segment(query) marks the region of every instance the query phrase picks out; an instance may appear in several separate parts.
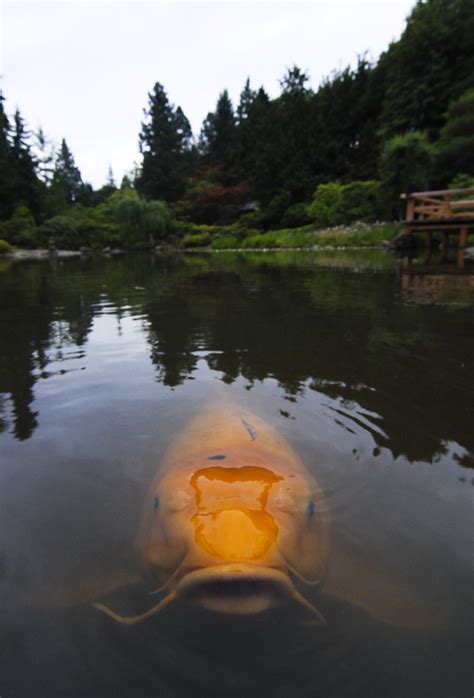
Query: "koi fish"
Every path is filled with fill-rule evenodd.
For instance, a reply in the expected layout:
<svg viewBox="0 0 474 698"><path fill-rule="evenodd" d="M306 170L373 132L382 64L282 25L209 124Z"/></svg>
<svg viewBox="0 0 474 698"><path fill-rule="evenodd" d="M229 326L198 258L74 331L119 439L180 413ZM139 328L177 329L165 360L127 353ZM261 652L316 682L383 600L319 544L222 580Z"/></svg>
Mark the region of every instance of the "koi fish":
<svg viewBox="0 0 474 698"><path fill-rule="evenodd" d="M104 604L94 603L95 607L122 623L133 624L147 619L175 600L181 599L214 611L229 614L251 614L260 612L287 601L299 604L310 610L318 623L324 624L321 614L305 597L300 588L317 586L323 578L328 554L329 520L321 490L289 443L266 422L231 405L218 404L191 421L166 452L145 498L135 544L144 575L163 597L146 612L136 616L121 616Z"/></svg>

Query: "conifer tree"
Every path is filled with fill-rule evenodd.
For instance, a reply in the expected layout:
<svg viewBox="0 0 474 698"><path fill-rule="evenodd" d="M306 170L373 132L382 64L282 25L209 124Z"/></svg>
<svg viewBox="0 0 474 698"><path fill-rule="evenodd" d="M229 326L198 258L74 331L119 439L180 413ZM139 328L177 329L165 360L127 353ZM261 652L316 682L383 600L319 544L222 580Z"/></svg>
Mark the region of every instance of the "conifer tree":
<svg viewBox="0 0 474 698"><path fill-rule="evenodd" d="M5 98L0 90L0 219L6 219L13 213L13 171L11 159L11 147L9 138L10 134L10 126L8 118L4 110L4 104Z"/></svg>
<svg viewBox="0 0 474 698"><path fill-rule="evenodd" d="M83 186L81 174L75 163L74 157L64 138L57 154L51 187L57 199L61 200L66 204L70 204L74 203L80 198Z"/></svg>
<svg viewBox="0 0 474 698"><path fill-rule="evenodd" d="M30 135L26 128L25 123L18 109L14 113L14 125L11 146L11 159L13 172L14 194L15 204L26 204L34 214L38 214L39 210L39 183L35 169L35 163L31 151L29 140Z"/></svg>
<svg viewBox="0 0 474 698"><path fill-rule="evenodd" d="M184 192L191 162L192 134L189 122L180 107L175 108L169 101L163 86L157 82L148 97L149 101L148 108L144 110L145 117L139 137L140 149L143 156L141 173L137 181L137 187L142 194L151 199L161 199L169 202L177 200Z"/></svg>
<svg viewBox="0 0 474 698"><path fill-rule="evenodd" d="M237 122L239 125L248 119L251 108L254 101L257 93L251 89L250 84L250 80L251 79L247 78L245 85L240 95L239 103L237 109Z"/></svg>
<svg viewBox="0 0 474 698"><path fill-rule="evenodd" d="M232 103L226 89L219 96L215 111L208 114L203 124L200 137L200 149L207 164L220 166L225 179L227 179L234 161L235 149L236 122Z"/></svg>
<svg viewBox="0 0 474 698"><path fill-rule="evenodd" d="M40 126L34 134L35 142L35 157L38 177L44 184L49 185L52 179L54 171L54 150L50 139L48 139L42 128Z"/></svg>

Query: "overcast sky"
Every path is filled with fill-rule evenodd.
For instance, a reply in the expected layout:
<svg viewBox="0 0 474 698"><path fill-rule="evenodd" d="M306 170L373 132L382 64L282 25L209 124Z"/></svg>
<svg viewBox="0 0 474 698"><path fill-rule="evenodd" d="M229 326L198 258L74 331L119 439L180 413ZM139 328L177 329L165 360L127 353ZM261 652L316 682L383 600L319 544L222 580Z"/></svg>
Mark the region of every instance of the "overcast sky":
<svg viewBox="0 0 474 698"><path fill-rule="evenodd" d="M294 63L309 73L313 90L333 70L356 64L357 55L366 51L375 60L392 40L399 38L414 0L313 0L309 2L283 2L218 0L213 2L175 2L102 0L94 2L71 0L22 2L18 0L0 0L0 85L6 99L7 112L11 114L18 105L31 130L40 126L57 145L65 137L84 178L96 187L104 184L110 163L117 180L139 160L138 135L148 93L156 81L163 84L172 103L181 106L197 135L207 113L214 109L219 93L226 87L235 105L247 76L254 88L263 85L272 97L279 93L279 80Z"/></svg>

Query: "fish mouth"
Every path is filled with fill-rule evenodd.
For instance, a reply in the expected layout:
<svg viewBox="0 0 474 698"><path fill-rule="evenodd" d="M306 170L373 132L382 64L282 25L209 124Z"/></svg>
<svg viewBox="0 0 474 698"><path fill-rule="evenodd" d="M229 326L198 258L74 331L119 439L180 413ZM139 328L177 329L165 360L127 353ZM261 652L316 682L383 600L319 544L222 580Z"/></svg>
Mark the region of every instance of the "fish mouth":
<svg viewBox="0 0 474 698"><path fill-rule="evenodd" d="M177 597L217 612L239 615L258 613L280 604L293 595L293 586L287 574L280 569L269 567L258 567L245 564L227 564L217 566L194 569L185 573L177 584L176 593Z"/></svg>

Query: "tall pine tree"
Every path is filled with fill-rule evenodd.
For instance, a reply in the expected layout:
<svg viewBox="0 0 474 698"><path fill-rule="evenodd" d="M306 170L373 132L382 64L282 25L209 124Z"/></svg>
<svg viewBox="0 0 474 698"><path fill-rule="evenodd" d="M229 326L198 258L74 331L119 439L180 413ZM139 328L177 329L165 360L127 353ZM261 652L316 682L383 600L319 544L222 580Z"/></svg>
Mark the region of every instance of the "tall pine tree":
<svg viewBox="0 0 474 698"><path fill-rule="evenodd" d="M0 90L0 219L5 219L9 218L13 211L14 204L13 197L13 171L11 155L10 134L10 126L8 118L4 110L4 97Z"/></svg>
<svg viewBox="0 0 474 698"><path fill-rule="evenodd" d="M153 199L159 199L169 202L175 201L181 197L184 192L192 158L192 134L189 122L180 107L175 108L169 101L163 86L157 82L152 92L148 96L149 102L148 109L144 110L145 117L139 137L140 149L143 156L141 173L136 184L138 190L148 198Z"/></svg>
<svg viewBox="0 0 474 698"><path fill-rule="evenodd" d="M39 212L40 184L35 171L35 163L31 151L29 140L30 135L26 128L24 121L18 109L14 113L14 126L12 135L11 154L11 159L13 170L14 198L16 204L25 204L37 216Z"/></svg>
<svg viewBox="0 0 474 698"><path fill-rule="evenodd" d="M80 199L83 188L83 184L81 174L75 163L74 157L64 138L57 154L51 187L54 197L59 205L63 204L67 205L75 203Z"/></svg>
<svg viewBox="0 0 474 698"><path fill-rule="evenodd" d="M220 95L217 102L215 111L208 114L203 124L200 136L200 149L206 164L218 166L222 174L223 181L229 181L235 158L236 134L236 122L232 103L226 89Z"/></svg>

